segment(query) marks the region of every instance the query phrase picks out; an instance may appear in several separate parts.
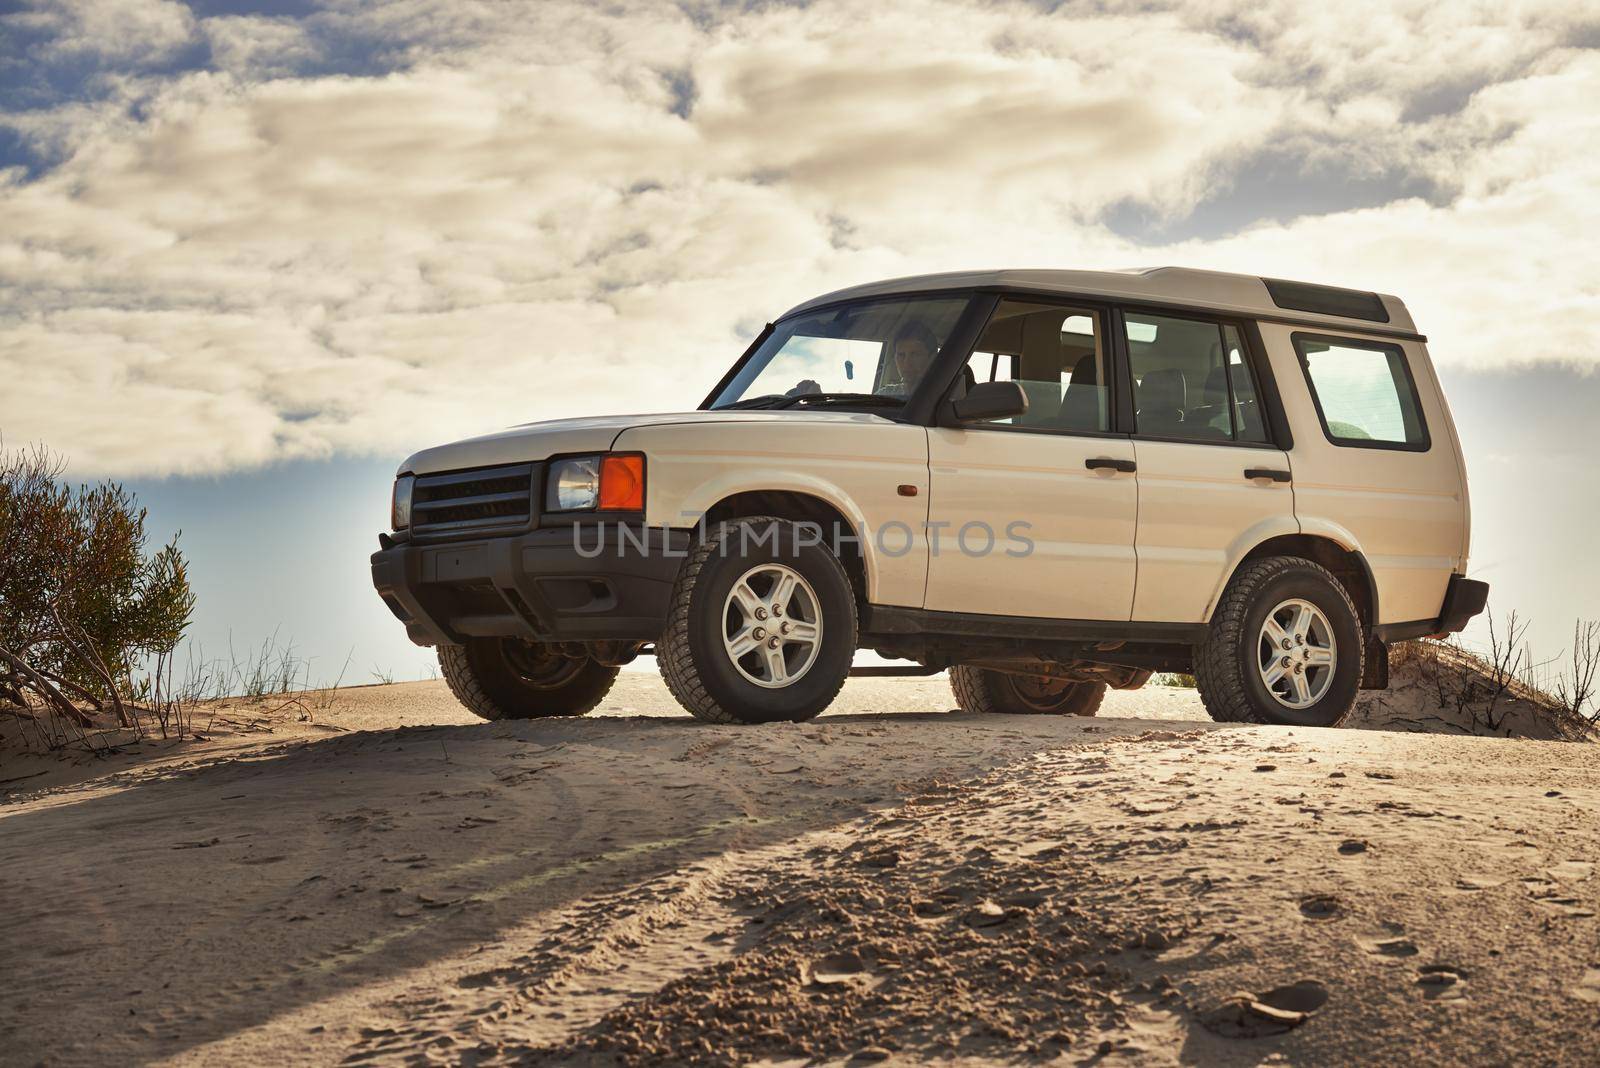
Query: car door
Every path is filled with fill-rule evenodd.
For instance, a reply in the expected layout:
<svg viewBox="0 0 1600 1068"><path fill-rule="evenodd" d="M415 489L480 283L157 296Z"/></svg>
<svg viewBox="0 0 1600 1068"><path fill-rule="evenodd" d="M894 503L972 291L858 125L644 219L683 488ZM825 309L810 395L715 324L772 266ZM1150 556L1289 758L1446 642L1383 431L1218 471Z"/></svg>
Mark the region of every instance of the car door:
<svg viewBox="0 0 1600 1068"><path fill-rule="evenodd" d="M1251 548L1270 537L1297 532L1289 456L1274 441L1257 389L1259 356L1246 344L1241 323L1129 309L1120 312L1116 338L1124 348L1131 392L1138 485L1137 580L1131 618L1142 622L1203 623L1233 564Z"/></svg>
<svg viewBox="0 0 1600 1068"><path fill-rule="evenodd" d="M1066 304L1006 298L999 302L968 363L970 381L1009 379L1019 382L1029 398L1029 412L1016 418L929 429L929 558L925 606L928 610L1064 620L1127 620L1132 606L1136 571L1133 548L1138 506L1133 447L1127 436L1111 433L1112 384L1106 315L1098 310Z"/></svg>

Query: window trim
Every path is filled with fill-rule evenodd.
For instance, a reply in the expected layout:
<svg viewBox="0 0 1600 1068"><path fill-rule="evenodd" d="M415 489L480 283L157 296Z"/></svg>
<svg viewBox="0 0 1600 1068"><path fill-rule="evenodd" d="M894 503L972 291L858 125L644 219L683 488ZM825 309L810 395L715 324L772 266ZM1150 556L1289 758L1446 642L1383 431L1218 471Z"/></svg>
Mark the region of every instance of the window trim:
<svg viewBox="0 0 1600 1068"><path fill-rule="evenodd" d="M1204 446L1218 446L1287 452L1294 444L1283 416L1276 381L1271 372L1256 320L1227 316L1212 315L1185 309L1175 313L1159 306L1127 305L1116 308L1116 332L1114 341L1120 353L1119 384L1126 384L1120 392L1128 398L1125 410L1118 413L1125 421L1126 433L1133 440ZM1134 391L1124 315L1128 312L1204 323L1218 327L1219 338L1226 342L1221 327L1231 324L1238 332L1242 349L1241 354L1252 376L1267 435L1267 441L1203 439L1139 433L1137 429L1135 409L1132 400ZM1232 423L1234 398L1230 371L1228 371L1228 404Z"/></svg>
<svg viewBox="0 0 1600 1068"><path fill-rule="evenodd" d="M1334 447L1422 453L1430 452L1433 444L1424 408L1422 394L1418 387L1408 356L1402 344L1342 335L1293 331L1289 337L1325 438ZM1323 343L1378 352L1397 357L1415 405L1415 414L1421 433L1421 443L1339 438L1332 434L1302 347L1304 342Z"/></svg>
<svg viewBox="0 0 1600 1068"><path fill-rule="evenodd" d="M1295 441L1292 424L1283 403L1267 345L1258 320L1244 320L1244 337L1247 349L1251 356L1259 402L1265 405L1270 441L1285 452L1292 451Z"/></svg>
<svg viewBox="0 0 1600 1068"><path fill-rule="evenodd" d="M1092 439L1128 439L1129 435L1119 429L1118 397L1124 392L1114 350L1114 342L1110 330L1114 309L1101 302L1076 299L1069 294L1038 295L1033 293L1012 293L1008 291L993 291L996 295L958 368L966 366L977 349L984 332L1001 304L1010 299L1020 303L1039 304L1087 311L1095 316L1097 328L1101 331L1106 365L1108 397L1107 412L1109 428L1105 430L1086 430L1041 426L1021 426L983 421L950 425L934 423L947 429L994 431ZM955 384L954 377L941 393L947 399ZM952 372L958 376L959 369Z"/></svg>

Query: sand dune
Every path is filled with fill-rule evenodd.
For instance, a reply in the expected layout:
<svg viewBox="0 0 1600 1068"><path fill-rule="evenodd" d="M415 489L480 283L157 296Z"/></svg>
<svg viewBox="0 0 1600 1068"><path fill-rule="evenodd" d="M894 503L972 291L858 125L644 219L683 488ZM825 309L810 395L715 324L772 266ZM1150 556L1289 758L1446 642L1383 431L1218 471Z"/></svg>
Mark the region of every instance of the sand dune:
<svg viewBox="0 0 1600 1068"><path fill-rule="evenodd" d="M644 1063L1066 1059L1064 1063L1218 1063L1387 1061L1590 1064L1600 1007L1599 748L1583 744L1219 725L1205 721L1192 690L1111 693L1101 720L958 715L941 680L853 680L834 712L809 724L746 729L701 725L678 714L653 675L628 673L597 717L484 725L455 706L438 682L349 690L308 724L283 715L249 733L251 706L225 708L207 741L86 763L7 765L9 803L0 808L2 1059L5 1063L307 1062Z"/></svg>

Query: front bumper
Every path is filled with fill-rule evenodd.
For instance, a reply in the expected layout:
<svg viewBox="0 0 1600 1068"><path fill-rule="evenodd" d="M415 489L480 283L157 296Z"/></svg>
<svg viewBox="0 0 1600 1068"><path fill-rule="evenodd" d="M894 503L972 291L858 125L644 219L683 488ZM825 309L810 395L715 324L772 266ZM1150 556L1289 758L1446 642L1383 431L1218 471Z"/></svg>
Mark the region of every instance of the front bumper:
<svg viewBox="0 0 1600 1068"><path fill-rule="evenodd" d="M389 608L406 626L409 638L418 645L459 644L478 637L514 637L532 641L656 641L663 629L672 587L690 540L687 532L604 524L597 527L556 527L517 535L437 544L398 543L371 556L373 584Z"/></svg>

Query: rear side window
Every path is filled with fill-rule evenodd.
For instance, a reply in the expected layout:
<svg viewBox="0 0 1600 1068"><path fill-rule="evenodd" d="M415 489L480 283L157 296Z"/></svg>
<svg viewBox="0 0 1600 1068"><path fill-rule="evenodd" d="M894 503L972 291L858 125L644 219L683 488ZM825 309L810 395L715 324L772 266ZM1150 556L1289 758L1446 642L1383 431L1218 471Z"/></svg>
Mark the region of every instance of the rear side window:
<svg viewBox="0 0 1600 1068"><path fill-rule="evenodd" d="M1402 348L1382 343L1297 333L1292 337L1327 438L1336 445L1426 451L1430 443L1413 379Z"/></svg>

